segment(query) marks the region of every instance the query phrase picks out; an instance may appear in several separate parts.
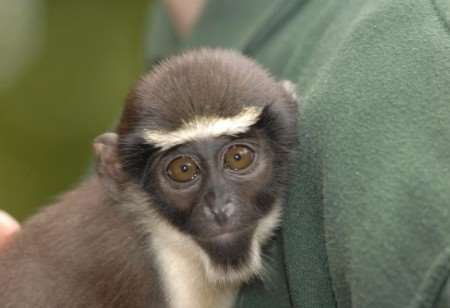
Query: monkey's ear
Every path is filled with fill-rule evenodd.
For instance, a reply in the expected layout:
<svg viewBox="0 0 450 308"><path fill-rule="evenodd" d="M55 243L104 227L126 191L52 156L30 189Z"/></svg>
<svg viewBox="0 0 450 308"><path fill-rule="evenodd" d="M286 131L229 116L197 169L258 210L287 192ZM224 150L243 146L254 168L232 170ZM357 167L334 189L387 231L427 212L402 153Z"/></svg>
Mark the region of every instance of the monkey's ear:
<svg viewBox="0 0 450 308"><path fill-rule="evenodd" d="M283 88L287 93L294 101L298 101L298 96L296 90L296 85L292 82L288 80L284 80L280 81L280 83Z"/></svg>
<svg viewBox="0 0 450 308"><path fill-rule="evenodd" d="M292 126L296 126L298 115L303 109L301 97L297 93L297 85L292 82L288 80L283 80L279 82L286 96L286 98L283 110L281 111Z"/></svg>
<svg viewBox="0 0 450 308"><path fill-rule="evenodd" d="M93 148L96 159L96 169L98 177L110 188L115 189L117 184L121 183L124 179L124 175L122 171L121 165L118 158L118 135L114 133L104 133L96 138L93 144Z"/></svg>

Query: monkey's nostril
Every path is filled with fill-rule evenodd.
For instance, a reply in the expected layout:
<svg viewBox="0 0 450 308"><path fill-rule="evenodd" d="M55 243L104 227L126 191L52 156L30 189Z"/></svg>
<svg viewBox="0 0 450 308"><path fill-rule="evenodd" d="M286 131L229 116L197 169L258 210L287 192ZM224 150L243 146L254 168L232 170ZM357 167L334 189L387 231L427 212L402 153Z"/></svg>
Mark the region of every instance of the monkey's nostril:
<svg viewBox="0 0 450 308"><path fill-rule="evenodd" d="M212 204L213 204L216 198L215 193L214 191L210 191L206 193L204 197L206 202L211 205Z"/></svg>
<svg viewBox="0 0 450 308"><path fill-rule="evenodd" d="M228 222L228 217L223 213L218 213L214 215L214 218L217 223L218 224L222 226L222 225L226 224L227 220Z"/></svg>

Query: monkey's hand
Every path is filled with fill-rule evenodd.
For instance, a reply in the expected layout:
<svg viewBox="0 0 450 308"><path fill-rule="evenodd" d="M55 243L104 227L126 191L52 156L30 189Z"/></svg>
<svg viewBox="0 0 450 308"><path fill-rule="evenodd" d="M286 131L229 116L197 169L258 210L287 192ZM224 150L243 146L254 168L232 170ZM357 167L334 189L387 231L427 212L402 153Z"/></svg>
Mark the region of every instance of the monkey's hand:
<svg viewBox="0 0 450 308"><path fill-rule="evenodd" d="M5 212L0 210L0 249L1 249L13 233L17 232L20 228L18 222Z"/></svg>

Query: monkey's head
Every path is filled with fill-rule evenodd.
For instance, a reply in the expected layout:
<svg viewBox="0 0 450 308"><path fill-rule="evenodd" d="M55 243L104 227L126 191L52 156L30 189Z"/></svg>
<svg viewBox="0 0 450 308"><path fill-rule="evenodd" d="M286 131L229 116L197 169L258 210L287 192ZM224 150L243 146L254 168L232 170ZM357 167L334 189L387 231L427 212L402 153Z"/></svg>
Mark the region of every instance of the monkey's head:
<svg viewBox="0 0 450 308"><path fill-rule="evenodd" d="M199 250L207 272L213 279L217 279L218 274L228 276L223 279L238 280L247 279L261 269L261 247L277 225L288 182L289 164L296 141L296 128L297 108L295 95L288 83L275 81L268 73L253 61L235 52L224 50L201 49L166 60L141 79L129 96L117 132L97 139L96 151L99 157L99 175L120 178L121 187L132 186L138 189L143 197L143 206L158 223L166 226L165 232L178 232L185 240L186 254L193 242ZM126 194L126 188L117 192Z"/></svg>

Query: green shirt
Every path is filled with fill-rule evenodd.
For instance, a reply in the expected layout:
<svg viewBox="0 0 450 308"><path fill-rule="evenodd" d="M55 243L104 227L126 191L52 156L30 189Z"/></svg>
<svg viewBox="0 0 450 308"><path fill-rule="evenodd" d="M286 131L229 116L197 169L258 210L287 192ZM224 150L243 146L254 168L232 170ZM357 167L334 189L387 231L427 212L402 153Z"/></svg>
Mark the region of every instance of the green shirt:
<svg viewBox="0 0 450 308"><path fill-rule="evenodd" d="M280 234L272 246L273 279L263 284L255 281L244 288L238 300L238 307L380 307L434 307L449 276L450 262L450 0L389 1L385 0L309 0L250 0L244 1L210 0L189 41L181 41L176 38L161 7L156 5L147 48L148 61L187 48L199 46L224 47L238 49L254 58L281 79L288 79L296 83L302 99L299 132L299 147L296 171Z"/></svg>

